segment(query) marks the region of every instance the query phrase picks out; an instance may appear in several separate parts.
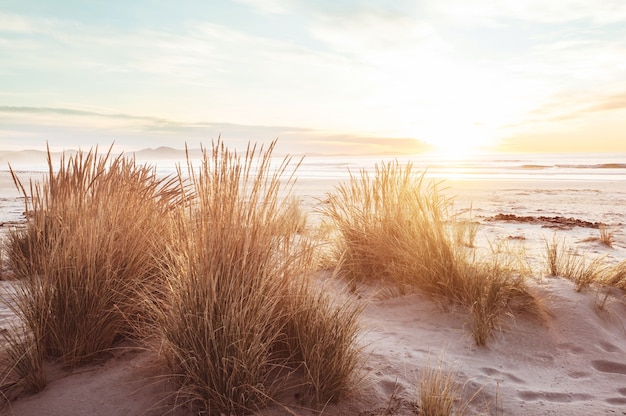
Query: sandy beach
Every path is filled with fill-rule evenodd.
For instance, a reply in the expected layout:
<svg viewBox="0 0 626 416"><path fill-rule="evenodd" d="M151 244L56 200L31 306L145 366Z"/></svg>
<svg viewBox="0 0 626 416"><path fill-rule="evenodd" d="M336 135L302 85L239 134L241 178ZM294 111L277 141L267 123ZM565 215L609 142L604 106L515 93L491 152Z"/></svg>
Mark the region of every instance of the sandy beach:
<svg viewBox="0 0 626 416"><path fill-rule="evenodd" d="M355 0L97 1L7 0L0 5L0 416L86 416L626 416L626 0L477 0L359 1Z"/></svg>
<svg viewBox="0 0 626 416"><path fill-rule="evenodd" d="M626 260L626 189L621 181L588 182L488 180L446 180L441 186L443 193L454 199L453 210L480 224L475 244L477 252L488 254L499 246L514 247L533 269L530 284L533 292L543 303L546 312L539 318L512 314L505 316L495 336L484 346L476 346L469 332L466 312L416 293L390 297L379 287L360 284L355 292L348 291L343 283L329 277L329 271L321 272L316 279L339 297L356 297L367 302L359 320L361 328L359 338L363 359L359 382L348 397L335 404L316 410L301 408L293 397L285 396L283 403L260 411L260 415L418 415L415 405L420 378L426 368L440 368L453 374L455 383L462 388L468 414L511 415L626 415L626 310L623 291L611 288L588 287L576 292L574 283L564 278L548 276L545 257L546 242L562 237L578 254L592 258L603 256L607 265ZM139 415L188 414L183 407L169 414L172 408L167 395L171 388L164 380L160 356L139 346L123 345L105 361L87 365L71 372L62 371L51 364L49 382L44 390L36 395L21 397L3 410L9 415ZM305 179L298 181L296 192L309 209L323 202L325 192L331 191L336 180ZM0 204L5 230L21 218L21 202L10 189L10 180L3 171L0 176L3 194ZM602 222L613 235L612 248L598 241L599 228L547 221L556 217L577 219L589 223ZM4 304L0 310L0 327L6 330L15 318ZM1 282L4 299L16 282ZM498 219L497 214L513 215L525 221ZM603 308L598 308L598 299L609 294Z"/></svg>

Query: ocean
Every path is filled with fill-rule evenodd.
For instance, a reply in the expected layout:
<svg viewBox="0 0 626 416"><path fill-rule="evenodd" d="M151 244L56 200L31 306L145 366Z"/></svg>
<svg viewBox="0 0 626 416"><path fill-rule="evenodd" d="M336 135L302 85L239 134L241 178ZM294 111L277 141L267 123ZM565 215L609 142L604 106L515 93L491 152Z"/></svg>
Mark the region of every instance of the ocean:
<svg viewBox="0 0 626 416"><path fill-rule="evenodd" d="M534 154L512 155L497 154L476 156L470 159L450 159L427 155L393 157L359 156L314 156L305 158L297 177L309 179L346 179L348 169L355 173L362 169L372 171L375 165L385 161L398 160L401 164L412 163L417 171L426 171L427 177L439 179L496 180L494 179L540 181L549 180L580 181L626 181L626 153L606 153L604 154Z"/></svg>
<svg viewBox="0 0 626 416"><path fill-rule="evenodd" d="M580 154L557 154L493 154L476 156L469 159L452 159L431 155L399 156L305 156L296 173L297 180L294 192L302 198L306 206L311 206L331 192L337 184L348 179L350 174L357 174L362 170L372 173L377 164L396 160L401 164L412 163L416 173L424 172L427 179L437 182L440 189L453 200L460 210L471 208L476 215L488 216L498 213L512 213L518 215L534 215L540 213L550 215L578 216L613 224L626 224L626 153ZM12 181L7 166L0 166L0 223L18 221L24 210L23 202ZM43 157L41 161L22 162L13 167L26 185L30 179L39 180L48 172ZM174 174L180 161L163 159L151 161L141 161L155 166L159 175ZM275 158L274 163L278 165L283 158ZM294 164L300 157L293 157Z"/></svg>

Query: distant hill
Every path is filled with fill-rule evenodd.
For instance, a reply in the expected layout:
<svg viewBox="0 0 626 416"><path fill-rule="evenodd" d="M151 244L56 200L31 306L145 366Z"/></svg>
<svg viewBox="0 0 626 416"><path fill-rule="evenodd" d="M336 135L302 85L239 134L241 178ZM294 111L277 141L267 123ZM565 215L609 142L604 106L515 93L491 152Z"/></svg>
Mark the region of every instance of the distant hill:
<svg viewBox="0 0 626 416"><path fill-rule="evenodd" d="M137 160L184 160L186 157L186 150L163 146L154 149L148 148L133 152L128 152L129 155L134 155ZM189 149L189 154L191 158L198 158L202 155L200 149Z"/></svg>
<svg viewBox="0 0 626 416"><path fill-rule="evenodd" d="M302 152L296 152L288 153L292 156L307 156L311 157L320 156L390 156L416 154L422 153L432 150L432 146L419 140L409 139L387 139L385 146L381 146L379 142L371 140L364 139L364 143L375 144L379 146L368 146L366 151L360 153L348 152ZM16 169L36 166L40 169L46 166L47 160L47 152L40 150L23 150L19 151L0 151L0 170L7 170L10 163ZM170 160L182 161L186 159L187 150L162 146L155 148L145 148L140 150L123 152L129 156L133 156L139 161L144 162L164 160ZM67 156L76 154L76 150L68 150L64 152L51 152L53 162L56 166L63 153ZM188 150L191 159L198 159L202 157L202 151L198 148ZM112 156L117 156L120 152L114 152ZM377 150L372 150L372 148L381 147ZM104 152L109 149L99 149ZM283 154L275 153L277 157Z"/></svg>

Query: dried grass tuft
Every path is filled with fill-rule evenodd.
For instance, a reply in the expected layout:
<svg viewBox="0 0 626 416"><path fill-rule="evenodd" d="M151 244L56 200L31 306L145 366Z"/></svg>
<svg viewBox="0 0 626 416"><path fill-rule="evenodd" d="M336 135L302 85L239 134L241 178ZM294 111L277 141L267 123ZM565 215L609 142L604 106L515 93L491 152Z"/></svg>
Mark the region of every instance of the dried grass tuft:
<svg viewBox="0 0 626 416"><path fill-rule="evenodd" d="M614 232L610 230L605 226L601 225L599 229L599 235L600 233L599 241L605 245L610 248L612 248L615 240L614 237Z"/></svg>
<svg viewBox="0 0 626 416"><path fill-rule="evenodd" d="M44 389L47 384L47 379L44 371L42 358L43 354L38 350L39 346L32 335L28 333L22 328L16 326L12 326L2 333L2 337L5 346L4 350L4 354L0 360L1 377L0 382L0 393L4 401L9 402L24 392L32 393L36 393Z"/></svg>
<svg viewBox="0 0 626 416"><path fill-rule="evenodd" d="M329 303L326 297L311 290L308 281L314 262L314 247L306 237L298 234L302 227L302 219L289 196L295 169L287 157L276 167L272 167L273 144L266 150L249 146L244 155L236 154L219 141L205 153L198 169L189 160L186 173L180 170L179 183L181 190L189 190L189 204L171 214L172 238L160 267L168 282L163 303L153 310L155 321L154 331L160 339L174 381L179 386L177 401L189 404L195 411L222 414L244 414L258 409L275 400L279 392L292 382L289 376L298 372L305 373L301 384L307 400L319 404L337 400L351 388L358 352L355 342L357 310L350 307Z"/></svg>
<svg viewBox="0 0 626 416"><path fill-rule="evenodd" d="M470 240L461 237L462 246L458 246L459 235L467 236L467 230L462 232L450 226L448 211L450 202L439 194L436 184L424 185L424 174L414 174L411 163L403 167L397 162L376 166L373 176L363 169L359 175L351 174L349 182L338 186L322 209L322 213L334 223L340 234L336 253L342 273L351 281L382 281L403 291L417 289L435 298L458 303L468 308L471 313L472 330L477 344L482 345L497 326L501 316L515 306L523 304L525 309L531 310L535 300L527 289L523 273L515 272L495 257L490 260L478 261L468 250L465 243L473 241L474 230L470 230Z"/></svg>
<svg viewBox="0 0 626 416"><path fill-rule="evenodd" d="M602 283L606 285L616 287L620 289L626 289L626 260L619 263L608 269L606 273Z"/></svg>
<svg viewBox="0 0 626 416"><path fill-rule="evenodd" d="M603 257L597 257L590 260L585 256L577 253L562 240L558 240L555 235L551 243L546 240L546 254L547 270L550 275L568 278L574 282L578 291L591 284L604 281L607 274L607 270Z"/></svg>
<svg viewBox="0 0 626 416"><path fill-rule="evenodd" d="M109 349L122 338L134 334L134 325L142 319L144 295L163 284L153 259L163 250L167 228L161 218L181 199L171 180L158 178L153 168L138 164L123 156L111 157L110 152L99 156L97 148L61 159L59 167L55 170L48 151L48 177L41 183L31 183L28 192L15 173L11 170L16 186L24 193L27 215L26 228L12 230L6 243L7 259L9 266L20 283L10 304L32 338L40 358L59 358L66 367L73 367L90 360Z"/></svg>
<svg viewBox="0 0 626 416"><path fill-rule="evenodd" d="M467 414L467 403L463 403L463 397L464 391L463 386L456 383L454 372L446 372L440 365L439 368L434 369L430 367L426 367L423 372L419 388L419 416L461 416Z"/></svg>

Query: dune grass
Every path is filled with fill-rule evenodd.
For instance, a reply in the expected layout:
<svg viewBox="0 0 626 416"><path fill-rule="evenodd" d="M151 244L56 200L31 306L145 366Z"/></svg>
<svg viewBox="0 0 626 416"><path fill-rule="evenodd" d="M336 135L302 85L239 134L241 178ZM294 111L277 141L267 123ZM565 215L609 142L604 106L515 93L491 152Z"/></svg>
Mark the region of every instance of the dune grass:
<svg viewBox="0 0 626 416"><path fill-rule="evenodd" d="M429 366L424 368L419 385L418 404L420 416L461 416L467 414L467 410L468 404L463 401L464 388L455 381L455 371L446 372L441 365L437 368L433 368Z"/></svg>
<svg viewBox="0 0 626 416"><path fill-rule="evenodd" d="M603 244L610 248L613 248L613 244L615 240L614 236L614 232L610 230L607 226L601 225L599 229L599 241Z"/></svg>
<svg viewBox="0 0 626 416"><path fill-rule="evenodd" d="M43 365L43 354L38 350L39 346L32 335L25 332L23 327L13 325L8 330L3 333L4 347L3 355L0 359L0 394L2 399L0 402L9 402L24 391L34 393L38 392L44 389L47 384L47 380Z"/></svg>
<svg viewBox="0 0 626 416"><path fill-rule="evenodd" d="M206 151L198 169L189 162L187 172L180 171L180 190L191 189L189 203L171 214L172 238L160 267L169 284L161 302L154 310L155 324L154 329L171 371L172 378L179 387L176 401L200 412L223 414L244 414L264 406L289 384L293 374L301 373L302 400L317 404L337 401L352 385L358 363L359 352L355 342L358 309L351 306L334 304L321 293L313 290L308 281L314 263L313 247L307 239L297 234L303 221L288 196L298 164L286 157L278 168L271 165L274 143L266 150L250 146L244 155L239 155L218 142Z"/></svg>
<svg viewBox="0 0 626 416"><path fill-rule="evenodd" d="M503 266L500 262L487 259L476 259L466 246L467 240L458 236L467 235L467 231L454 230L455 221L451 221L448 212L451 202L443 197L435 184L424 185L424 175L414 173L411 163L402 167L397 161L376 166L373 175L363 169L358 175L351 173L349 181L337 186L334 193L328 194L328 203L323 206L322 212L339 230L336 258L341 259L340 268L349 280L366 282L381 281L404 290L419 290L434 298L464 305L471 313L472 333L477 344L482 345L497 326L501 316L514 305L524 305L525 310L531 310L535 300L525 284L524 274ZM470 230L470 241L476 230Z"/></svg>
<svg viewBox="0 0 626 416"><path fill-rule="evenodd" d="M545 240L547 272L552 276L557 276L566 278L571 280L575 283L577 292L593 283L602 282L607 274L607 270L603 257L596 257L592 259L588 259L585 255L578 253L566 244L565 240L559 240L555 235L551 242Z"/></svg>
<svg viewBox="0 0 626 416"><path fill-rule="evenodd" d="M608 270L603 281L604 284L626 290L626 260L615 265Z"/></svg>
<svg viewBox="0 0 626 416"><path fill-rule="evenodd" d="M138 164L123 156L112 158L109 152L101 155L96 148L86 152L79 151L75 156L63 157L56 171L48 151L48 176L42 183L31 183L28 191L12 170L15 183L24 194L27 214L26 228L11 231L6 242L7 263L20 283L9 305L20 319L42 359L58 357L66 367L74 367L92 359L110 348L122 338L134 333L133 327L143 314L144 293L161 284L158 269L152 260L163 248L167 229L162 218L181 197L171 180L157 178L153 168Z"/></svg>
<svg viewBox="0 0 626 416"><path fill-rule="evenodd" d="M158 178L153 169L121 156L99 155L97 149L62 158L56 171L48 151L49 176L42 182L24 186L12 171L15 182L26 198L27 227L11 231L4 245L8 266L20 282L8 303L23 325L5 334L7 353L1 377L2 393L9 399L22 391L36 392L46 384L43 361L57 358L68 369L96 359L126 337L138 337L157 344L166 357L172 378L179 386L175 402L203 412L242 414L264 406L285 388L299 387L301 402L316 406L337 401L353 387L361 357L356 341L359 304L336 302L331 295L310 283L316 262L315 246L305 234L306 218L291 193L298 164L286 157L279 166L273 166L272 153L275 143L265 150L250 146L242 157L219 141L205 155L197 170L188 159L188 169L174 178Z"/></svg>
<svg viewBox="0 0 626 416"><path fill-rule="evenodd" d="M458 213L452 216L452 227L455 244L459 246L465 246L469 248L474 248L477 234L480 227L479 223L473 219L471 207L468 211L468 216L466 217L462 215L464 213Z"/></svg>
<svg viewBox="0 0 626 416"><path fill-rule="evenodd" d="M287 350L291 355L288 365L302 371L303 377L299 395L307 402L315 405L331 403L335 403L350 392L356 384L357 371L362 363L360 351L356 346L359 329L358 316L362 310L363 305L351 300L341 299L345 303L339 304L321 288L314 288L305 282L299 284L291 290L287 299L287 319L284 331Z"/></svg>

